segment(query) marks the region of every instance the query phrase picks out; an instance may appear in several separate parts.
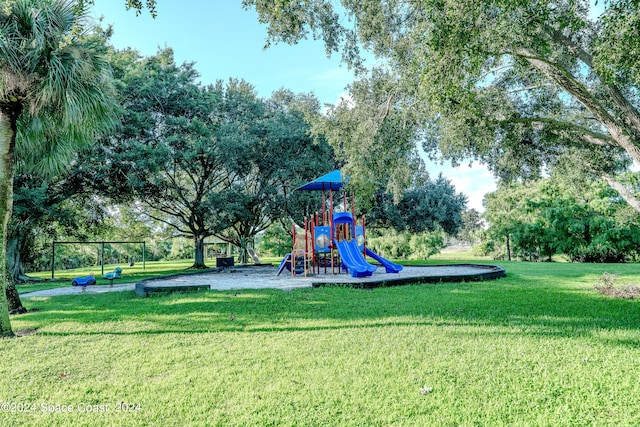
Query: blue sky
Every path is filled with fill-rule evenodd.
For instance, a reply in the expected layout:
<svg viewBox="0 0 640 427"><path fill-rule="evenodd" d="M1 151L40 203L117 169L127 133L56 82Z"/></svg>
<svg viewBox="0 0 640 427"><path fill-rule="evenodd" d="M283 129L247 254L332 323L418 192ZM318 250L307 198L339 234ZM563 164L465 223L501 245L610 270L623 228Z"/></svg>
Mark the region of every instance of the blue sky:
<svg viewBox="0 0 640 427"><path fill-rule="evenodd" d="M204 83L214 83L217 79L242 78L255 86L260 96L269 97L274 90L285 87L297 92L314 92L323 103L335 103L353 77L352 73L340 61L338 57L327 58L322 43L311 40L295 45L276 45L264 50L266 27L260 24L255 11L242 9L240 0L199 0L195 1L173 0L158 0L157 16L154 20L146 10L138 17L133 10L125 11L125 0L96 0L92 10L94 17L104 16L103 24L113 24L114 35L111 41L117 48L133 47L144 55L154 55L161 46L173 47L177 63L194 61Z"/></svg>
<svg viewBox="0 0 640 427"><path fill-rule="evenodd" d="M113 25L114 34L110 42L117 48L132 47L144 55L154 55L160 47L172 47L177 63L194 62L203 83L212 83L219 79L241 78L254 85L260 97L269 97L273 91L285 87L296 92L313 92L322 103L335 104L341 96L348 94L345 88L353 79L353 74L340 62L339 55L327 58L322 41L307 40L295 45L274 45L264 50L266 27L260 24L255 11L242 9L240 0L158 0L157 16L154 20L146 10L138 17L134 11L125 9L125 0L95 0L92 15L97 19L103 16L103 26ZM482 210L482 198L485 193L495 189L495 181L489 172L477 164L470 168L466 165L456 168L446 165L437 165L428 162L428 170L433 177L442 172L457 188L468 196L470 208Z"/></svg>

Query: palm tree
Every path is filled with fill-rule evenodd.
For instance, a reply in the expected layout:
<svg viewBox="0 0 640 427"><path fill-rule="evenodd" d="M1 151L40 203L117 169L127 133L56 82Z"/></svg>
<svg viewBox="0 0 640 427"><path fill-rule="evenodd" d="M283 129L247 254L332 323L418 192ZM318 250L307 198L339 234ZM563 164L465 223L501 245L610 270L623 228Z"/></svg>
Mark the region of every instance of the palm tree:
<svg viewBox="0 0 640 427"><path fill-rule="evenodd" d="M8 0L0 8L0 233L0 336L13 336L8 315L6 293L6 256L7 226L12 210L12 185L16 162L31 166L40 171L59 171L64 161L80 146L91 143L98 134L110 126L114 111L109 66L104 56L104 40L87 35L84 28L88 16L84 7L71 0Z"/></svg>

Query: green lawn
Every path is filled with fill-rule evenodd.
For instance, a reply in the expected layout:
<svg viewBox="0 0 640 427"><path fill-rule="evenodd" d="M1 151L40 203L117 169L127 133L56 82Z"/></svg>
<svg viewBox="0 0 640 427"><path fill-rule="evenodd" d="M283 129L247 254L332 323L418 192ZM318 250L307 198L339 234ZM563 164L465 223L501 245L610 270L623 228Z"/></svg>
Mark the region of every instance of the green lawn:
<svg viewBox="0 0 640 427"><path fill-rule="evenodd" d="M490 256L484 257L474 256L471 249L466 250L462 251L458 251L448 252L446 249L441 252L430 257L429 260L452 260L470 262L475 262L479 260L491 260Z"/></svg>
<svg viewBox="0 0 640 427"><path fill-rule="evenodd" d="M1 426L92 426L96 425L159 426L321 426L472 426L514 425L519 426L640 426L640 307L637 300L613 300L595 292L592 285L603 272L620 274L620 282L640 283L640 266L500 262L507 270L508 278L490 282L405 286L366 291L340 287L298 290L287 292L273 290L221 292L136 298L132 292L31 299L25 303L35 311L11 318L14 329L28 334L20 338L0 340L0 353L4 359L0 369Z"/></svg>

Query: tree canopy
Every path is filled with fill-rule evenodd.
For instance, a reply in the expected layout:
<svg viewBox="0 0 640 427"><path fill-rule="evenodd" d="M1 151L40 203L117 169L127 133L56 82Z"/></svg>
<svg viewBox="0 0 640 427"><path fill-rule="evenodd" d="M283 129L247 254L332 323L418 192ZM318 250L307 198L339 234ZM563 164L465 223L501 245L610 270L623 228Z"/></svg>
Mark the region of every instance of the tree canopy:
<svg viewBox="0 0 640 427"><path fill-rule="evenodd" d="M639 254L638 247L640 243L640 224L634 211L603 181L589 182L568 180L564 177L556 176L531 183L522 183L503 185L496 191L487 195L485 216L489 222L488 235L499 243L493 247L500 247L503 241L510 244L502 252L509 258L512 254L525 259L549 259L554 255L564 255L572 261L583 262L622 262L636 259Z"/></svg>
<svg viewBox="0 0 640 427"><path fill-rule="evenodd" d="M376 67L352 86L353 98L334 111L334 124L356 114L373 122L368 140L391 141L387 146L399 149L400 164L414 154L412 144L401 144L409 139L419 139L428 153L458 161L469 158L481 159L499 176L507 179L538 177L543 169L552 168L558 159L569 156L580 161L579 166L606 180L639 211L640 206L633 194L616 180L616 173L622 170L633 160L640 163L640 118L637 94L639 49L632 50L637 45L638 3L626 0L608 0L603 15L590 15L591 3L586 0L549 1L455 0L400 1L392 0L342 0L339 7L330 1L276 2L265 0L244 0L243 5L257 9L261 22L268 24L268 41L293 43L308 36L323 39L328 52L341 52L344 59L354 67L362 67L362 49L372 53L378 58ZM352 168L370 168L371 164L355 162L370 147L359 138L330 138L331 143L341 147ZM346 107L354 100L359 113ZM381 137L390 130L397 139ZM343 134L360 132L342 127Z"/></svg>
<svg viewBox="0 0 640 427"><path fill-rule="evenodd" d="M233 224L231 219L218 213L228 200L221 190L225 182L234 179L225 162L218 139L236 138L238 128L222 105L234 105L239 111L244 108L244 116L248 121L261 113L254 108L252 91L247 85L237 84L225 89L221 84L205 88L196 82L198 75L192 64L175 65L172 49L164 49L154 56L142 59L136 51L128 50L112 54L114 74L118 82L120 104L122 108L122 123L116 132L95 147L88 157L99 160L100 164L88 169L86 177L95 188L114 199L136 204L144 215L171 226L182 236L193 238L196 243L196 267L204 267L203 250L204 239Z"/></svg>
<svg viewBox="0 0 640 427"><path fill-rule="evenodd" d="M141 14L145 6L151 15L151 16L155 18L157 13L156 8L156 0L125 0L124 5L127 10L131 9L135 10L136 14L137 15ZM78 9L84 9L85 5L90 5L94 4L94 0L78 0Z"/></svg>
<svg viewBox="0 0 640 427"><path fill-rule="evenodd" d="M435 180L430 180L427 176L415 183L405 191L399 202L395 204L393 194L379 192L372 207L367 211L367 222L369 227L376 228L392 228L400 233L405 231L415 234L440 229L452 236L456 235L462 225L462 213L466 206L466 196L460 193L456 193L455 188L447 179L441 175Z"/></svg>
<svg viewBox="0 0 640 427"><path fill-rule="evenodd" d="M288 214L287 201L293 188L333 167L333 155L326 143L316 142L309 133L310 127L305 118L308 114L318 114L319 104L313 96L293 94L285 90L277 92L268 100L258 98L253 87L245 81L232 79L226 84L221 81L205 86L197 82L198 75L192 64L176 65L171 49L163 49L153 56L145 58L130 50L114 53L112 60L123 110L122 126L85 157L92 165L86 172L87 183L114 200L134 204L142 215L172 227L176 235L193 239L195 246L195 268L204 267L204 245L206 237L215 236L244 248L251 238L268 227L272 222Z"/></svg>
<svg viewBox="0 0 640 427"><path fill-rule="evenodd" d="M300 220L309 205L310 195L293 192L295 188L335 167L333 151L322 138L313 138L307 117L319 116L320 106L315 96L307 94L295 94L288 90L282 89L274 93L270 99L261 101L265 109L263 118L254 121L253 126L223 148L228 167L234 172L235 180L230 182L233 199L227 206L231 210L234 221L230 227L214 235L242 249L242 259L248 241L277 221L292 218Z"/></svg>

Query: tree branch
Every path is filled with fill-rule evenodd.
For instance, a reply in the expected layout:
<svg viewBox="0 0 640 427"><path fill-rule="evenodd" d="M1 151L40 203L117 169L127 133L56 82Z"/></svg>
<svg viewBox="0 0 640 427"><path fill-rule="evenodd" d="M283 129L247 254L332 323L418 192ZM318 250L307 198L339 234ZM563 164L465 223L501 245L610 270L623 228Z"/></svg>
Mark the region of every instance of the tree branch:
<svg viewBox="0 0 640 427"><path fill-rule="evenodd" d="M571 75L568 71L559 65L551 62L537 55L528 48L520 48L516 50L516 54L528 61L531 65L554 81L588 109L601 124L607 129L613 140L631 156L636 162L640 163L640 148L635 145L626 129L616 122L615 118L611 115L607 109L596 100L585 86Z"/></svg>
<svg viewBox="0 0 640 427"><path fill-rule="evenodd" d="M603 174L602 177L612 188L616 190L621 197L632 207L637 211L640 212L640 201L628 188L618 181L614 179L611 175Z"/></svg>
<svg viewBox="0 0 640 427"><path fill-rule="evenodd" d="M613 101L622 111L626 115L623 119L627 124L633 127L636 131L640 132L640 115L638 111L624 96L615 84L606 84L604 79L597 72L593 66L593 56L559 31L548 26L546 26L547 31L555 41L564 46L573 54L577 57L595 73L599 79L609 92Z"/></svg>
<svg viewBox="0 0 640 427"><path fill-rule="evenodd" d="M504 120L506 122L510 122L528 124L545 124L570 133L574 136L576 135L586 142L601 146L606 146L617 145L613 138L609 135L595 132L585 127L553 119L536 117L532 118L517 117Z"/></svg>

